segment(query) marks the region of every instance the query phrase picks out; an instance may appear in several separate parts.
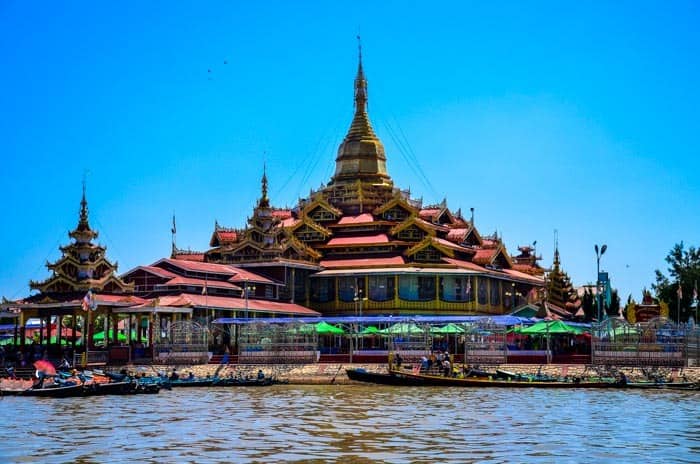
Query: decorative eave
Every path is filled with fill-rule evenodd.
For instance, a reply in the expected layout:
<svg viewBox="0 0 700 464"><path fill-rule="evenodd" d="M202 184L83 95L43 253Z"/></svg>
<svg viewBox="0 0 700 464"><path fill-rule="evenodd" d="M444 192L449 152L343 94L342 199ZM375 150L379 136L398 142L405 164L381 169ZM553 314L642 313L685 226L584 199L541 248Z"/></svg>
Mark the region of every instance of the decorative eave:
<svg viewBox="0 0 700 464"><path fill-rule="evenodd" d="M395 226L389 231L390 235L394 236L413 225L417 227L427 233L431 237L436 235L435 229L428 223L415 216L411 216L406 220L400 223Z"/></svg>
<svg viewBox="0 0 700 464"><path fill-rule="evenodd" d="M111 273L104 276L100 279L94 279L74 280L61 275L56 275L42 282L30 281L30 288L40 291L40 293L63 293L51 291L51 287L58 285L60 283L64 283L71 287L71 291L76 292L92 290L101 290L109 283L113 283L121 289L123 293L133 292L134 288L134 283L127 284Z"/></svg>
<svg viewBox="0 0 700 464"><path fill-rule="evenodd" d="M372 213L376 216L380 215L394 207L397 206L403 209L407 212L412 216L417 216L419 211L419 210L411 205L399 194L395 196L391 200L376 208Z"/></svg>
<svg viewBox="0 0 700 464"><path fill-rule="evenodd" d="M403 253L408 257L412 256L418 252L427 248L432 247L441 252L442 254L451 258L454 258L454 250L449 248L445 246L441 243L434 239L434 237L429 236L414 246L410 248Z"/></svg>
<svg viewBox="0 0 700 464"><path fill-rule="evenodd" d="M66 254L53 263L46 262L46 267L50 270L54 271L66 264L72 264L81 269L95 268L102 264L104 264L111 271L116 271L118 266L111 263L103 256L94 261L89 261L81 262L72 255Z"/></svg>
<svg viewBox="0 0 700 464"><path fill-rule="evenodd" d="M507 265L507 268L512 268L513 264L503 244L499 244L499 245L493 248L483 248L476 250L476 254L473 259L474 262L481 265L486 265L493 266L500 255L505 261Z"/></svg>
<svg viewBox="0 0 700 464"><path fill-rule="evenodd" d="M107 248L101 245L90 242L82 242L84 243L76 242L72 242L71 244L59 246L59 250L64 254L70 254L78 251L88 249L86 250L97 251L105 253Z"/></svg>
<svg viewBox="0 0 700 464"><path fill-rule="evenodd" d="M324 235L326 238L333 235L332 231L320 225L314 221L309 218L308 216L304 215L301 219L301 221L296 224L289 229L293 232L300 228L301 226L305 225Z"/></svg>
<svg viewBox="0 0 700 464"><path fill-rule="evenodd" d="M325 199L323 195L317 195L312 201L308 203L302 208L300 216L306 216L310 213L315 209L320 207L333 214L337 217L342 217L342 211L337 208L333 206Z"/></svg>
<svg viewBox="0 0 700 464"><path fill-rule="evenodd" d="M211 247L216 247L229 244L236 243L240 239L241 235L241 231L237 229L231 228L224 228L219 226L218 223L215 223L215 229L212 234L209 245Z"/></svg>
<svg viewBox="0 0 700 464"><path fill-rule="evenodd" d="M302 242L292 235L289 235L282 245L282 252L286 251L287 249L292 248L297 251L301 256L306 255L315 260L319 260L322 256L322 254L316 250L306 245Z"/></svg>

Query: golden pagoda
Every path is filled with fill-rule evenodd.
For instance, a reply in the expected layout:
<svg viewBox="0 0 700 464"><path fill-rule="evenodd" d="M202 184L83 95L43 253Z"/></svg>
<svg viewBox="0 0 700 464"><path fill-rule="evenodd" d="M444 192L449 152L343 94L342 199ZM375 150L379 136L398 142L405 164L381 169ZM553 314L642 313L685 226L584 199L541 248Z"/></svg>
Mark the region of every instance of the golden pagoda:
<svg viewBox="0 0 700 464"><path fill-rule="evenodd" d="M354 82L354 115L348 131L338 149L334 174L327 184L299 201L294 208L273 208L267 195L268 181L264 170L261 194L245 229L224 228L216 222L208 251L196 255L206 261L253 268L259 273L284 284L279 296L327 315L374 314L502 314L511 312L520 302L511 295L528 295L544 286L543 269L538 266L536 257L521 247L521 256L511 257L498 234L482 237L475 226L473 212L470 220L462 217L461 211L451 211L445 198L440 204L424 205L421 200L412 199L409 192L395 187L387 171L384 147L372 128L367 110L368 90L360 48L358 69ZM174 250L173 259L190 259L188 253L178 253Z"/></svg>

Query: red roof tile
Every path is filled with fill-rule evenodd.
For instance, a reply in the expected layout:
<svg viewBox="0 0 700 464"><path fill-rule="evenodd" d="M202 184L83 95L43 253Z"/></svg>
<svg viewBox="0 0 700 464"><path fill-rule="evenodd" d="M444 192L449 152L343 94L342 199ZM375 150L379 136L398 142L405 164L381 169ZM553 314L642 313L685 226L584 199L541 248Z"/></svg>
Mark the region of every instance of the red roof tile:
<svg viewBox="0 0 700 464"><path fill-rule="evenodd" d="M469 228L453 228L455 229L450 229L447 235L447 239L456 243L461 242L469 231Z"/></svg>
<svg viewBox="0 0 700 464"><path fill-rule="evenodd" d="M235 242L238 238L238 233L235 231L216 231L216 233L219 239L219 241L226 243Z"/></svg>
<svg viewBox="0 0 700 464"><path fill-rule="evenodd" d="M122 295L106 294L94 293L93 298L98 304L103 303L127 303L137 305L145 303L148 300L132 295ZM74 300L77 302L82 302L82 298L81 300Z"/></svg>
<svg viewBox="0 0 700 464"><path fill-rule="evenodd" d="M433 241L445 247L465 253L474 254L475 252L473 249L461 246L450 241L444 239L438 238L433 238Z"/></svg>
<svg viewBox="0 0 700 464"><path fill-rule="evenodd" d="M545 279L529 274L524 273L513 269L503 269L504 273L513 277L518 278L523 280L527 280L533 283L543 284Z"/></svg>
<svg viewBox="0 0 700 464"><path fill-rule="evenodd" d="M176 260L180 261L203 262L204 260L204 254L202 253L184 253L182 254L176 254L174 258Z"/></svg>
<svg viewBox="0 0 700 464"><path fill-rule="evenodd" d="M431 219L441 211L440 209L421 209L419 213L419 217L424 218L431 218Z"/></svg>
<svg viewBox="0 0 700 464"><path fill-rule="evenodd" d="M348 245L371 244L388 243L390 238L385 234L374 234L376 235L366 236L344 237L338 237L332 239L326 244L330 246L339 245Z"/></svg>
<svg viewBox="0 0 700 464"><path fill-rule="evenodd" d="M285 210L279 209L281 210L273 210L272 212L272 216L281 219L287 219L292 217L292 213L291 210Z"/></svg>
<svg viewBox="0 0 700 464"><path fill-rule="evenodd" d="M365 224L374 222L374 217L369 213L365 213L355 216L344 216L339 220L337 224L340 225Z"/></svg>
<svg viewBox="0 0 700 464"><path fill-rule="evenodd" d="M267 283L271 284L275 283L274 281L258 274L256 274L245 269L231 266L234 270L236 274L227 281L232 282L237 282L239 283L248 281L252 282L263 283Z"/></svg>
<svg viewBox="0 0 700 464"><path fill-rule="evenodd" d="M290 218L283 219L281 223L282 227L284 227L289 228L294 226L299 223L300 219L292 218L294 217L288 217Z"/></svg>
<svg viewBox="0 0 700 464"><path fill-rule="evenodd" d="M161 263L168 263L179 268L196 272L211 273L215 273L233 276L236 271L231 266L219 264L199 262L184 260L164 258L153 264L153 266L157 266Z"/></svg>
<svg viewBox="0 0 700 464"><path fill-rule="evenodd" d="M243 298L218 296L192 294L181 294L175 295L165 296L158 298L158 306L173 306L178 307L197 306L210 307L235 310L245 310L247 301ZM252 299L248 298L247 303L248 309L252 311L281 313L291 315L317 316L319 313L303 306L295 304L264 300Z"/></svg>
<svg viewBox="0 0 700 464"><path fill-rule="evenodd" d="M387 266L402 265L406 263L402 256L394 256L396 257L380 258L354 259L322 260L319 264L325 268L343 268L347 267L358 268L366 267Z"/></svg>
<svg viewBox="0 0 700 464"><path fill-rule="evenodd" d="M481 248L477 249L473 259L476 263L485 264L489 263L494 256L497 250L493 248L487 249Z"/></svg>
<svg viewBox="0 0 700 464"><path fill-rule="evenodd" d="M204 287L205 286L213 288L222 288L234 290L242 290L242 288L227 281L208 280L202 279L190 278L178 276L170 280L162 285L169 286L173 286L188 285L200 287Z"/></svg>
<svg viewBox="0 0 700 464"><path fill-rule="evenodd" d="M442 260L448 263L464 269L468 269L480 272L488 272L487 269L475 263L468 261L461 260L452 258L443 257Z"/></svg>
<svg viewBox="0 0 700 464"><path fill-rule="evenodd" d="M160 277L166 277L171 279L178 276L174 273L162 268L153 266L140 266L133 270L142 269L147 272L154 274Z"/></svg>

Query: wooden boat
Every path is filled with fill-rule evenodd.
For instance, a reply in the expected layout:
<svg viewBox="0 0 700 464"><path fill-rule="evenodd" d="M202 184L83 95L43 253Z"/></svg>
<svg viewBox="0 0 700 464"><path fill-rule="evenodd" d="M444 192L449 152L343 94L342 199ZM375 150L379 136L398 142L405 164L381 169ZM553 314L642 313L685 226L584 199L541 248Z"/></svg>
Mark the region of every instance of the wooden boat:
<svg viewBox="0 0 700 464"><path fill-rule="evenodd" d="M393 368L388 374L397 378L397 385L453 386L458 387L489 387L512 388L624 388L625 384L610 381L600 380L593 381L575 378L550 380L527 380L472 377L454 377L422 372L414 370L410 371Z"/></svg>
<svg viewBox="0 0 700 464"><path fill-rule="evenodd" d="M252 386L250 387L259 386L269 386L274 384L274 380L270 377L255 378L233 377L227 377L225 378L217 378L213 380L211 386Z"/></svg>
<svg viewBox="0 0 700 464"><path fill-rule="evenodd" d="M73 385L59 386L57 383L56 386L52 386L41 388L32 388L25 390L20 394L23 396L44 397L55 398L64 398L85 396L89 394L87 389L81 384Z"/></svg>
<svg viewBox="0 0 700 464"><path fill-rule="evenodd" d="M172 388L187 387L204 387L211 386L215 379L216 378L182 378L175 380L169 380L169 383Z"/></svg>
<svg viewBox="0 0 700 464"><path fill-rule="evenodd" d="M700 384L693 382L630 382L625 385L625 388L633 389L654 390L665 390L688 391L700 391Z"/></svg>
<svg viewBox="0 0 700 464"><path fill-rule="evenodd" d="M346 369L346 375L352 380L377 384L390 385L423 385L423 381L417 380L412 383L408 379L393 375L392 373L378 373L370 372L362 368L356 368L352 369Z"/></svg>

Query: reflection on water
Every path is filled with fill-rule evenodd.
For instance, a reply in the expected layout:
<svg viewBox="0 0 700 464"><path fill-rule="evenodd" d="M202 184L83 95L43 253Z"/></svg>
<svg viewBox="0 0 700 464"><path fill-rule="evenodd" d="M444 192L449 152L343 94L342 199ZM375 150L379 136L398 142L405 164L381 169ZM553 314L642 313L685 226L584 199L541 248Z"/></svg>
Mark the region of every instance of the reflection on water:
<svg viewBox="0 0 700 464"><path fill-rule="evenodd" d="M700 462L700 394L689 392L636 392L618 391L433 388L404 388L377 386L280 386L265 388L178 389L156 395L70 399L51 399L6 397L0 400L0 462L167 462L269 462L292 461L315 462L577 462Z"/></svg>

